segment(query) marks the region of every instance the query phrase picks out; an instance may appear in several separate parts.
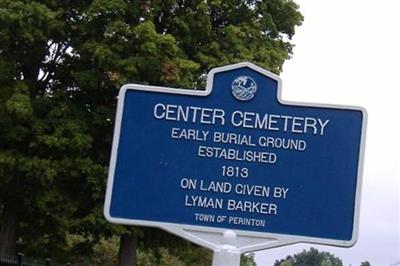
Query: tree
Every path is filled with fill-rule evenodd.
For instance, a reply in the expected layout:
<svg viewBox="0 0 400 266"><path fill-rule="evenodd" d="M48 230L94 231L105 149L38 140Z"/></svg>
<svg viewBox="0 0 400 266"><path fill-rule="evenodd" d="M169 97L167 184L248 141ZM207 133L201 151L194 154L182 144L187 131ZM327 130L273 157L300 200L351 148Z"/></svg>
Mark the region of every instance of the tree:
<svg viewBox="0 0 400 266"><path fill-rule="evenodd" d="M92 138L87 131L87 125L80 117L85 114L68 100L67 91L59 89L56 81L47 80L43 75L50 76L44 70L50 68L55 70L62 61L64 46L60 44L64 34L56 11L52 11L46 5L27 1L0 1L0 128L0 203L2 207L0 222L0 255L15 254L17 239L22 243L30 242L30 238L36 239L32 246L38 245L43 247L43 256L52 251L59 250L63 242L65 232L71 222L70 215L77 210L78 202L87 191L87 178L98 176L104 172L104 167L90 158ZM76 187L82 188L77 195Z"/></svg>
<svg viewBox="0 0 400 266"><path fill-rule="evenodd" d="M249 253L251 254L242 255L241 257L241 261L240 265L243 266L255 266L257 265L254 258L254 253Z"/></svg>
<svg viewBox="0 0 400 266"><path fill-rule="evenodd" d="M328 252L319 252L316 248L312 248L308 251L304 250L300 253L296 254L292 256L288 256L284 259L279 260L275 261L274 266L343 266L342 260Z"/></svg>
<svg viewBox="0 0 400 266"><path fill-rule="evenodd" d="M367 261L363 262L359 265L362 266L371 266L371 264Z"/></svg>
<svg viewBox="0 0 400 266"><path fill-rule="evenodd" d="M68 233L84 235L86 241L77 246L76 251L87 255L101 238L121 234L121 261L129 255L123 250L133 250L141 241L143 234L141 230L108 225L102 217L102 208L118 88L123 84L129 82L199 89L203 87L205 74L213 67L246 60L253 62L276 73L280 72L283 62L290 57L292 50L291 38L302 21L297 5L290 0L257 1L253 0L208 1L202 0L183 1L171 0L84 0L80 1L26 0L1 0L0 5L0 249L0 255L15 254L18 245L33 254L62 256ZM133 264L136 256L131 256L127 263Z"/></svg>

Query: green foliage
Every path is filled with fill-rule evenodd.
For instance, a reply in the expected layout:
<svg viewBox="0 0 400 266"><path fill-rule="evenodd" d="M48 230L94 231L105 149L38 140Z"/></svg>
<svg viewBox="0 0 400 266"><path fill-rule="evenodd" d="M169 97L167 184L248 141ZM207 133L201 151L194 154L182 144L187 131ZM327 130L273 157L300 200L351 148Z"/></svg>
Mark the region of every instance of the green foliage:
<svg viewBox="0 0 400 266"><path fill-rule="evenodd" d="M205 74L213 67L246 60L255 63L276 73L280 72L283 62L290 57L292 50L291 38L303 19L296 4L290 0L257 1L253 0L136 1L124 0L43 1L25 0L1 0L0 5L0 209L12 208L18 211L18 222L14 230L19 233L19 247L30 256L50 256L64 260L69 235L81 235L83 239L68 251L76 255L89 255L96 251L96 244L112 236L127 232L123 226L111 226L103 219L102 209L118 90L122 84L129 82L199 89L203 87ZM164 250L153 247L155 256L171 263L193 265L197 263L181 257L172 249ZM190 247L184 249L188 256L203 256ZM141 236L152 233L145 230L136 232ZM177 246L188 245L179 241L174 241Z"/></svg>
<svg viewBox="0 0 400 266"><path fill-rule="evenodd" d="M246 254L241 256L241 260L240 265L243 266L257 266L256 261L255 263L254 253L248 253L250 254Z"/></svg>
<svg viewBox="0 0 400 266"><path fill-rule="evenodd" d="M195 248L192 244L186 243L178 248L168 247L139 248L137 252L137 266L152 266L156 265L169 266L208 266L212 264L212 252L203 248ZM119 245L119 239L116 237L112 237L108 239L101 238L99 242L94 247L93 254L90 258L81 256L69 257L70 261L74 261L74 265L79 266L93 266L116 265ZM72 254L71 249L75 248L86 241L81 235L68 235L67 246L65 252ZM254 254L243 255L241 259L241 266L256 266L254 258Z"/></svg>
<svg viewBox="0 0 400 266"><path fill-rule="evenodd" d="M311 248L309 251L304 250L300 253L296 254L293 256L288 256L284 259L279 260L275 261L274 266L343 266L341 259L328 252L321 252L314 248Z"/></svg>

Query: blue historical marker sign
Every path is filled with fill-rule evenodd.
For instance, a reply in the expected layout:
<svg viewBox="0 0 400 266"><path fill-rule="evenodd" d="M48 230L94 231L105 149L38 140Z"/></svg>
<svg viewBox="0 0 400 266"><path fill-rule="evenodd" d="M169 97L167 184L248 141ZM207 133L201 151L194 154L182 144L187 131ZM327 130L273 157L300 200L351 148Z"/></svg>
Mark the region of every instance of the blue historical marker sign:
<svg viewBox="0 0 400 266"><path fill-rule="evenodd" d="M179 227L202 232L222 232L227 229L257 237L271 237L284 243L305 241L346 246L352 245L356 241L366 114L362 108L353 107L283 102L280 98L281 81L277 76L250 63L242 63L214 69L209 73L206 91L187 90L139 85L125 85L120 91L105 208L105 214L108 220L119 223L157 226L166 229Z"/></svg>

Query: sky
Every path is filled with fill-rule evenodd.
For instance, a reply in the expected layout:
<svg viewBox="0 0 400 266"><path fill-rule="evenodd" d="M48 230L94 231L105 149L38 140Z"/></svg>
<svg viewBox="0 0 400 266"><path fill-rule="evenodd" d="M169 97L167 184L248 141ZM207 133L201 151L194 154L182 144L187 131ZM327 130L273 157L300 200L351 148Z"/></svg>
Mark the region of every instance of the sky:
<svg viewBox="0 0 400 266"><path fill-rule="evenodd" d="M256 259L258 266L272 265L275 260L311 247L330 252L341 258L345 265L359 266L362 261L369 261L373 266L400 265L400 140L400 54L400 1L394 0L317 0L295 0L305 18L302 26L297 28L296 34L292 41L295 45L293 57L285 63L282 75L282 99L289 101L361 106L368 110L368 120L363 182L361 196L361 208L358 243L352 248L341 248L318 245L302 244L293 245L256 252Z"/></svg>

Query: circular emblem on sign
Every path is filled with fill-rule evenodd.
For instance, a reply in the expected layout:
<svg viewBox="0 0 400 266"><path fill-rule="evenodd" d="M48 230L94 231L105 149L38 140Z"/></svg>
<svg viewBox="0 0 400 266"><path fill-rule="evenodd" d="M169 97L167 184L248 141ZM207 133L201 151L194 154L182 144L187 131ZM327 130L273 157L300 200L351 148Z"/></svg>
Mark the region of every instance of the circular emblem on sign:
<svg viewBox="0 0 400 266"><path fill-rule="evenodd" d="M235 98L242 101L246 101L250 100L254 97L257 90L257 85L255 81L251 78L248 76L238 76L232 83L232 93Z"/></svg>

